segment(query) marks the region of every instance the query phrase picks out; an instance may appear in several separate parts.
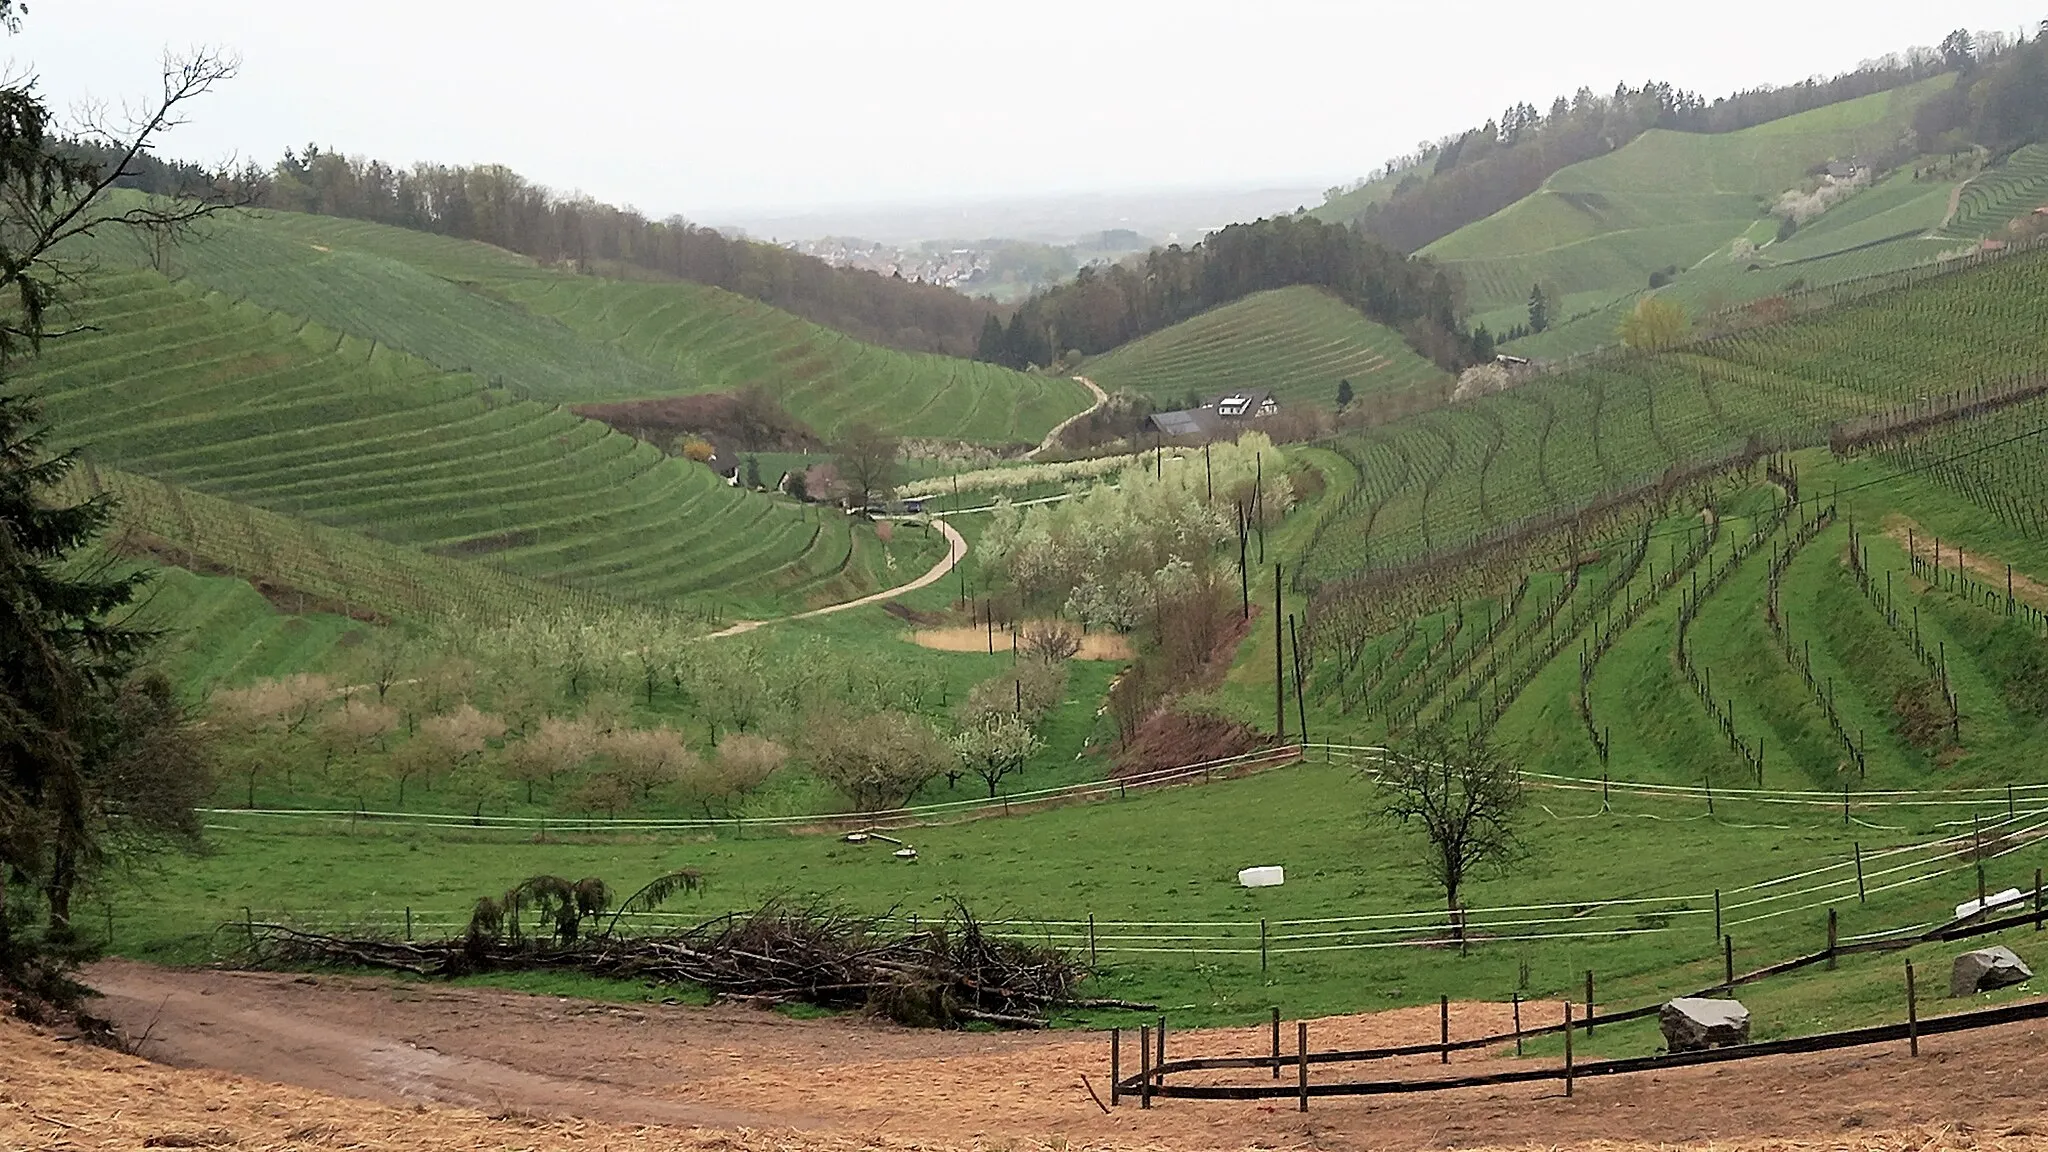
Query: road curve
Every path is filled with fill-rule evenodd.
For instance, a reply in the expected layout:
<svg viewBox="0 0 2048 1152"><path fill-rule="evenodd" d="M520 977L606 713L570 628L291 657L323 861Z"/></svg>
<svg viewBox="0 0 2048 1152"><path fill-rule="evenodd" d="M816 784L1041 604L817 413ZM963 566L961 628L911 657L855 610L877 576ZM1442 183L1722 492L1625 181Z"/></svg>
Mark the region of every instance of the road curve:
<svg viewBox="0 0 2048 1152"><path fill-rule="evenodd" d="M950 573L966 555L969 547L963 537L944 520L936 517L929 521L941 531L948 544L947 555L926 572L908 583L852 600L787 616L763 620L740 621L705 637L713 639L743 634L778 621L815 618L886 601L931 585Z"/></svg>
<svg viewBox="0 0 2048 1152"><path fill-rule="evenodd" d="M1057 425L1048 433L1039 446L1028 453L1027 458L1034 459L1055 446L1061 434L1074 423L1098 411L1108 403L1108 394L1088 377L1077 375L1070 377L1088 389L1096 401L1087 409L1068 418Z"/></svg>

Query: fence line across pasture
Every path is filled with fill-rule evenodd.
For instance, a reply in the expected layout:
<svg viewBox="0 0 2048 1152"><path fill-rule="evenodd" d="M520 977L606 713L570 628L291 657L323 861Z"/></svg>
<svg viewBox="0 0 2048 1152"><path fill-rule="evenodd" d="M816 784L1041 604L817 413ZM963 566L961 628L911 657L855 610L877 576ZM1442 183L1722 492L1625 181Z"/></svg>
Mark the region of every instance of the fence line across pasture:
<svg viewBox="0 0 2048 1152"><path fill-rule="evenodd" d="M1726 929L1834 907L1854 889L1862 898L1935 880L1972 866L1969 856L1983 851L1986 839L2031 837L1988 858L1998 858L2033 843L2048 821L2026 822L2033 814L1962 834L1892 848L1728 889L1662 896L1636 896L1461 908L1455 918L1444 908L1326 917L1207 920L1143 920L1002 918L976 922L989 935L1086 948L1090 954L1256 955L1270 956L1442 945L1453 938L1477 945L1572 939L1596 940L1675 931L1670 919L1712 916L1717 937ZM348 912L336 909L265 910L266 920L324 924L403 919L407 927L462 927L469 922L466 912L409 909ZM626 923L668 928L708 923L743 912L653 911L620 913ZM892 912L875 918L878 923L915 927L929 919ZM1789 888L1784 886L1851 868L1855 872L1821 884ZM1850 939L1880 939L1908 929L1888 929ZM1745 917L1725 919L1726 914L1775 906ZM1869 884L1903 872L1917 873L1888 883ZM1747 901L1727 899L1762 892Z"/></svg>
<svg viewBox="0 0 2048 1152"><path fill-rule="evenodd" d="M349 809L202 808L202 817L338 823L371 823L387 827L422 827L549 831L577 833L778 829L857 825L897 828L1075 801L1127 796L1130 791L1187 783L1289 766L1320 752L1328 763L1339 759L1383 764L1399 754L1383 746L1293 742L1234 756L1194 762L1126 776L984 798L943 801L868 812L826 812L770 816L645 818L521 816ZM1616 793L1648 799L1747 802L1798 807L1840 809L1845 813L1883 807L1964 807L1988 810L2015 806L2021 796L2048 803L2048 783L1951 790L1814 791L1746 788L1712 789L1697 786L1575 777L1531 772L1522 774L1530 785L1558 791ZM208 825L225 830L244 830L232 825Z"/></svg>

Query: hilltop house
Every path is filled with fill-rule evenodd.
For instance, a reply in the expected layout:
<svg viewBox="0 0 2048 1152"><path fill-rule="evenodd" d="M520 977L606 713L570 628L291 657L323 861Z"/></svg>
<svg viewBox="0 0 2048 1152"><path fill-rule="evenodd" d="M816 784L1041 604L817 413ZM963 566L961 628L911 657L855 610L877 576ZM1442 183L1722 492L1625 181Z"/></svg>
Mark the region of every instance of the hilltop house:
<svg viewBox="0 0 2048 1152"><path fill-rule="evenodd" d="M1279 411L1279 402L1270 390L1242 390L1224 394L1198 408L1154 413L1148 419L1148 427L1157 435L1168 438L1213 440L1232 435L1245 423L1273 415Z"/></svg>
<svg viewBox="0 0 2048 1152"><path fill-rule="evenodd" d="M1845 160L1829 162L1825 174L1833 181L1844 181L1854 179L1864 174L1868 168L1868 164L1861 157L1853 156Z"/></svg>

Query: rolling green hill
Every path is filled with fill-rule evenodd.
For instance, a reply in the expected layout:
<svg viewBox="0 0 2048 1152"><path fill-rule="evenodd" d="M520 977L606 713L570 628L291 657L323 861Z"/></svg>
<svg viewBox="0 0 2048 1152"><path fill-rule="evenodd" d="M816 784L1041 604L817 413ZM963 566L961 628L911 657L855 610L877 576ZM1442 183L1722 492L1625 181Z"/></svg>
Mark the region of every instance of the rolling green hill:
<svg viewBox="0 0 2048 1152"><path fill-rule="evenodd" d="M827 440L855 421L867 421L899 435L994 444L1035 443L1058 423L1093 403L1084 387L1064 377L1030 375L979 362L899 352L865 344L750 299L689 282L632 283L536 274L493 286L533 314L549 317L590 339L613 345L691 384L688 391L729 391L759 385L777 396L795 416Z"/></svg>
<svg viewBox="0 0 2048 1152"><path fill-rule="evenodd" d="M217 217L188 241L159 254L131 238L104 240L91 253L103 266L160 270L213 291L413 355L448 371L470 372L525 399L554 403L636 400L763 386L827 440L853 419L866 419L897 435L998 444L1037 442L1055 423L1089 406L1086 390L1065 378L1041 378L941 356L905 353L866 344L753 300L714 288L678 282L618 282L550 268L486 245L357 221L270 211Z"/></svg>
<svg viewBox="0 0 2048 1152"><path fill-rule="evenodd" d="M1926 265L1972 252L1975 246L1944 237L1940 229L1959 182L1952 180L1916 180L1912 171L1901 171L1833 208L1782 242L1768 223L1751 230L1755 251L1738 258L1731 245L1726 245L1655 292L1697 318L1779 294L1849 282ZM1619 323L1650 290L1642 289L1624 294L1605 306L1565 319L1545 332L1514 341L1510 350L1520 355L1549 358L1579 353L1617 344ZM1510 309L1496 321L1520 320L1520 310Z"/></svg>
<svg viewBox="0 0 2048 1152"><path fill-rule="evenodd" d="M1083 370L1105 390L1131 389L1166 406L1178 406L1191 391L1209 400L1231 389L1272 389L1285 405L1332 406L1338 381L1350 379L1361 406L1398 393L1446 393L1451 379L1408 347L1398 334L1319 289L1302 286L1257 293L1142 338L1089 361Z"/></svg>
<svg viewBox="0 0 2048 1152"><path fill-rule="evenodd" d="M673 605L690 596L761 595L804 584L839 569L850 548L845 525L726 487L713 473L553 407L521 400L397 351L140 272L104 276L78 314L93 330L50 343L19 383L42 394L60 440L86 444L97 462L440 555L476 559L497 568L651 604Z"/></svg>
<svg viewBox="0 0 2048 1152"><path fill-rule="evenodd" d="M1535 283L1554 285L1563 296L1562 314L1604 304L1645 284L1651 272L1674 265L1688 269L1751 228L1778 194L1798 184L1817 163L1893 145L1920 103L1954 81L1947 76L1902 89L1845 102L1729 134L1693 134L1653 129L1613 153L1560 170L1536 193L1423 249L1463 272L1476 313L1523 304Z"/></svg>

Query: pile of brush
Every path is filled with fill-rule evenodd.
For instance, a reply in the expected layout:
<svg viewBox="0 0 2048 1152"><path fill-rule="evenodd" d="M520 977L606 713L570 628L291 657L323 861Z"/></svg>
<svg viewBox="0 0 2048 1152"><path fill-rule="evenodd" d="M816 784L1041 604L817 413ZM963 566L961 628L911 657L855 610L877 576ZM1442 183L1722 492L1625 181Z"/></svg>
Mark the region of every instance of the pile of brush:
<svg viewBox="0 0 2048 1152"><path fill-rule="evenodd" d="M482 899L464 936L437 941L404 941L376 935L346 936L279 925L245 925L249 964L274 967L339 966L395 970L433 977L486 971L563 970L610 978L702 987L723 998L766 1004L802 1003L831 1009L864 1010L913 1026L956 1027L973 1021L1022 1028L1044 1027L1048 1015L1064 1009L1147 1006L1078 997L1086 967L1058 948L991 936L965 907L956 903L946 918L905 931L889 931L887 921L822 906L775 902L749 913L724 915L691 927L644 933L617 932L621 917L650 910L675 892L698 888L700 880L694 873L675 873L644 888L613 911L601 881L534 877L499 899Z"/></svg>

